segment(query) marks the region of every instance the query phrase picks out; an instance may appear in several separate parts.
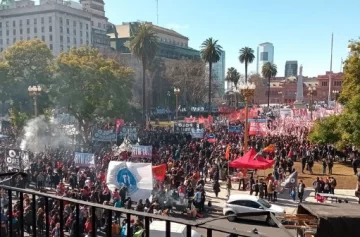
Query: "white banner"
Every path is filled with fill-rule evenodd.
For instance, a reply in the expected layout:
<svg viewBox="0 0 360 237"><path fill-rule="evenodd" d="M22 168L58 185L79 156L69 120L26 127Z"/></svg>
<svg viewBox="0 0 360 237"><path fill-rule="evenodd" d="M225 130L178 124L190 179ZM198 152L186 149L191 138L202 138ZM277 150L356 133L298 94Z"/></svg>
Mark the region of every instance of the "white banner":
<svg viewBox="0 0 360 237"><path fill-rule="evenodd" d="M152 158L152 146L146 146L134 145L132 146L131 157L134 158Z"/></svg>
<svg viewBox="0 0 360 237"><path fill-rule="evenodd" d="M204 129L198 129L192 128L191 131L191 135L193 139L202 139L204 136Z"/></svg>
<svg viewBox="0 0 360 237"><path fill-rule="evenodd" d="M87 167L91 166L95 166L95 157L93 153L87 153L75 152L74 161L76 166Z"/></svg>
<svg viewBox="0 0 360 237"><path fill-rule="evenodd" d="M153 184L152 163L137 163L117 161L110 161L108 168L107 177L107 182L108 186L113 192L115 188L121 189L120 188L125 185L127 187L127 191L128 195L133 201L137 201L140 199L146 200L145 199L150 197L153 188Z"/></svg>
<svg viewBox="0 0 360 237"><path fill-rule="evenodd" d="M115 130L109 130L95 129L93 132L93 138L92 136L93 141L110 142L116 142L117 140L117 138Z"/></svg>

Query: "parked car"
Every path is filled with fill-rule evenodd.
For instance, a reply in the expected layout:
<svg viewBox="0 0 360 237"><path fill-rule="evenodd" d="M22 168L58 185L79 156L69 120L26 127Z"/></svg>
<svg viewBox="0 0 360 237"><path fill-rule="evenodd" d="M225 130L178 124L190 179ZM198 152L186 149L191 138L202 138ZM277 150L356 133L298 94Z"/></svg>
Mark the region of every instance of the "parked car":
<svg viewBox="0 0 360 237"><path fill-rule="evenodd" d="M227 200L224 208L223 209L223 214L229 218L226 218L230 221L234 221L238 218L253 220L262 221L266 221L270 225L275 225L275 223L267 213L271 213L277 216L281 216L285 214L285 210L281 207L277 205L271 204L264 200L256 196L241 194L237 194L235 195L231 195L229 199ZM251 214L248 217L243 215L247 213ZM253 215L258 212L261 215Z"/></svg>

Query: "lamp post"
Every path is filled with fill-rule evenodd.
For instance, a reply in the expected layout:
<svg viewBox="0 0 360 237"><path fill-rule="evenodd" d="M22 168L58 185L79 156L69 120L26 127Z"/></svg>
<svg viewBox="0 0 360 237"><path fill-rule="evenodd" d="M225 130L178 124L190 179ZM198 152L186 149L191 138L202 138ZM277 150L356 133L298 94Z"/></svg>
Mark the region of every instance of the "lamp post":
<svg viewBox="0 0 360 237"><path fill-rule="evenodd" d="M178 119L178 97L180 93L180 89L178 88L174 88L174 93L176 97L176 122Z"/></svg>
<svg viewBox="0 0 360 237"><path fill-rule="evenodd" d="M312 86L309 86L308 93L309 96L310 94L310 102L309 106L310 112L311 122L313 119L313 97L316 91L316 88Z"/></svg>
<svg viewBox="0 0 360 237"><path fill-rule="evenodd" d="M244 144L244 153L246 153L248 149L248 138L249 134L248 121L248 103L250 98L254 96L256 85L252 83L244 83L246 84L241 84L239 87L240 91L244 98L245 102L245 125Z"/></svg>
<svg viewBox="0 0 360 237"><path fill-rule="evenodd" d="M337 100L340 93L338 90L333 90L332 93L334 94L335 106L335 113L337 113Z"/></svg>
<svg viewBox="0 0 360 237"><path fill-rule="evenodd" d="M33 97L34 108L35 116L36 118L38 114L37 101L37 96L39 96L41 92L41 90L42 90L40 86L29 86L28 88L29 96Z"/></svg>

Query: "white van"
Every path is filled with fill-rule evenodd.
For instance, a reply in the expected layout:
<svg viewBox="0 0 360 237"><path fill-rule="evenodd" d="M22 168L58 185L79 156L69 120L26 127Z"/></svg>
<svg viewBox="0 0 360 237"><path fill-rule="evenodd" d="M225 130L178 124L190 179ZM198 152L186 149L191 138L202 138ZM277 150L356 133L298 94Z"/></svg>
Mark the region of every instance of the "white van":
<svg viewBox="0 0 360 237"><path fill-rule="evenodd" d="M150 237L165 236L166 230L166 222L164 221L153 221L150 225ZM170 236L173 237L187 237L186 234L186 225L175 223L171 223L170 226ZM192 237L203 237L201 234L193 230L192 229L191 236Z"/></svg>

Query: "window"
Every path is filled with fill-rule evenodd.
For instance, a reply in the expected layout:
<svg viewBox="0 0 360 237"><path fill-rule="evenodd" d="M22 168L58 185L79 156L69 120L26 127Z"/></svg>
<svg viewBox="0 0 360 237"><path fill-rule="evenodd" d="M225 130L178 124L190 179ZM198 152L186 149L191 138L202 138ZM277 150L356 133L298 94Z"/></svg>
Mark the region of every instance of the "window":
<svg viewBox="0 0 360 237"><path fill-rule="evenodd" d="M6 42L8 46L10 43L9 39L6 39Z"/></svg>
<svg viewBox="0 0 360 237"><path fill-rule="evenodd" d="M41 32L44 33L45 31L45 27L41 27Z"/></svg>
<svg viewBox="0 0 360 237"><path fill-rule="evenodd" d="M52 23L52 17L49 17L49 23Z"/></svg>
<svg viewBox="0 0 360 237"><path fill-rule="evenodd" d="M41 17L41 24L44 24L44 17Z"/></svg>
<svg viewBox="0 0 360 237"><path fill-rule="evenodd" d="M53 39L52 35L49 35L49 40L52 41Z"/></svg>
<svg viewBox="0 0 360 237"><path fill-rule="evenodd" d="M60 45L60 50L63 51L64 49L63 45Z"/></svg>
<svg viewBox="0 0 360 237"><path fill-rule="evenodd" d="M42 39L42 41L45 41L45 36L43 34Z"/></svg>
<svg viewBox="0 0 360 237"><path fill-rule="evenodd" d="M0 44L3 44L3 39L0 39Z"/></svg>
<svg viewBox="0 0 360 237"><path fill-rule="evenodd" d="M60 33L63 33L63 27L61 25L60 29Z"/></svg>
<svg viewBox="0 0 360 237"><path fill-rule="evenodd" d="M101 28L101 23L98 23L98 28Z"/></svg>
<svg viewBox="0 0 360 237"><path fill-rule="evenodd" d="M87 31L89 27L87 23L86 25L86 29Z"/></svg>
<svg viewBox="0 0 360 237"><path fill-rule="evenodd" d="M34 24L37 24L37 18L34 18Z"/></svg>
<svg viewBox="0 0 360 237"><path fill-rule="evenodd" d="M69 25L70 25L70 23L69 19L66 19L66 24Z"/></svg>
<svg viewBox="0 0 360 237"><path fill-rule="evenodd" d="M35 26L34 31L34 33L37 33L37 28Z"/></svg>
<svg viewBox="0 0 360 237"><path fill-rule="evenodd" d="M260 55L260 61L268 61L268 52L261 52Z"/></svg>
<svg viewBox="0 0 360 237"><path fill-rule="evenodd" d="M6 30L6 36L9 36L9 30Z"/></svg>
<svg viewBox="0 0 360 237"><path fill-rule="evenodd" d="M2 28L2 22L0 22L0 28Z"/></svg>
<svg viewBox="0 0 360 237"><path fill-rule="evenodd" d="M67 43L70 43L70 37L67 37Z"/></svg>
<svg viewBox="0 0 360 237"><path fill-rule="evenodd" d="M49 32L52 32L52 26L49 26Z"/></svg>
<svg viewBox="0 0 360 237"><path fill-rule="evenodd" d="M81 30L83 25L81 21L80 23L80 28Z"/></svg>
<svg viewBox="0 0 360 237"><path fill-rule="evenodd" d="M82 46L83 42L83 39L80 39L80 43Z"/></svg>
<svg viewBox="0 0 360 237"><path fill-rule="evenodd" d="M321 84L323 86L328 86L328 82L326 81L322 81Z"/></svg>
<svg viewBox="0 0 360 237"><path fill-rule="evenodd" d="M60 42L63 42L63 36L61 34L60 38Z"/></svg>
<svg viewBox="0 0 360 237"><path fill-rule="evenodd" d="M82 37L83 36L83 32L81 30L80 32L80 36Z"/></svg>
<svg viewBox="0 0 360 237"><path fill-rule="evenodd" d="M64 23L63 22L63 21L62 17L59 18L60 24Z"/></svg>
<svg viewBox="0 0 360 237"><path fill-rule="evenodd" d="M260 198L259 200L258 198L258 202L263 206L267 208L270 208L271 206L271 204L270 204L266 201Z"/></svg>
<svg viewBox="0 0 360 237"><path fill-rule="evenodd" d="M70 30L71 29L67 28L67 34L70 34Z"/></svg>
<svg viewBox="0 0 360 237"><path fill-rule="evenodd" d="M70 50L70 46L68 44L67 49L68 52Z"/></svg>
<svg viewBox="0 0 360 237"><path fill-rule="evenodd" d="M90 33L86 32L86 38L89 38L89 34Z"/></svg>
<svg viewBox="0 0 360 237"><path fill-rule="evenodd" d="M51 43L49 46L50 50L53 50L53 45Z"/></svg>
<svg viewBox="0 0 360 237"><path fill-rule="evenodd" d="M16 29L13 29L13 35L16 35Z"/></svg>
<svg viewBox="0 0 360 237"><path fill-rule="evenodd" d="M19 23L20 26L22 26L22 20L20 20Z"/></svg>
<svg viewBox="0 0 360 237"><path fill-rule="evenodd" d="M74 27L76 27L76 21L74 21L73 24Z"/></svg>
<svg viewBox="0 0 360 237"><path fill-rule="evenodd" d="M13 27L16 27L16 21L13 21Z"/></svg>
<svg viewBox="0 0 360 237"><path fill-rule="evenodd" d="M76 30L74 28L73 33L73 35L76 35Z"/></svg>
<svg viewBox="0 0 360 237"><path fill-rule="evenodd" d="M30 25L30 19L27 19L27 25Z"/></svg>
<svg viewBox="0 0 360 237"><path fill-rule="evenodd" d="M27 28L27 34L30 34L30 28Z"/></svg>
<svg viewBox="0 0 360 237"><path fill-rule="evenodd" d="M334 81L334 86L341 86L342 85L342 81Z"/></svg>
<svg viewBox="0 0 360 237"><path fill-rule="evenodd" d="M6 27L9 27L9 23L10 22L6 21Z"/></svg>
<svg viewBox="0 0 360 237"><path fill-rule="evenodd" d="M75 37L73 40L74 44L78 43L77 42Z"/></svg>

